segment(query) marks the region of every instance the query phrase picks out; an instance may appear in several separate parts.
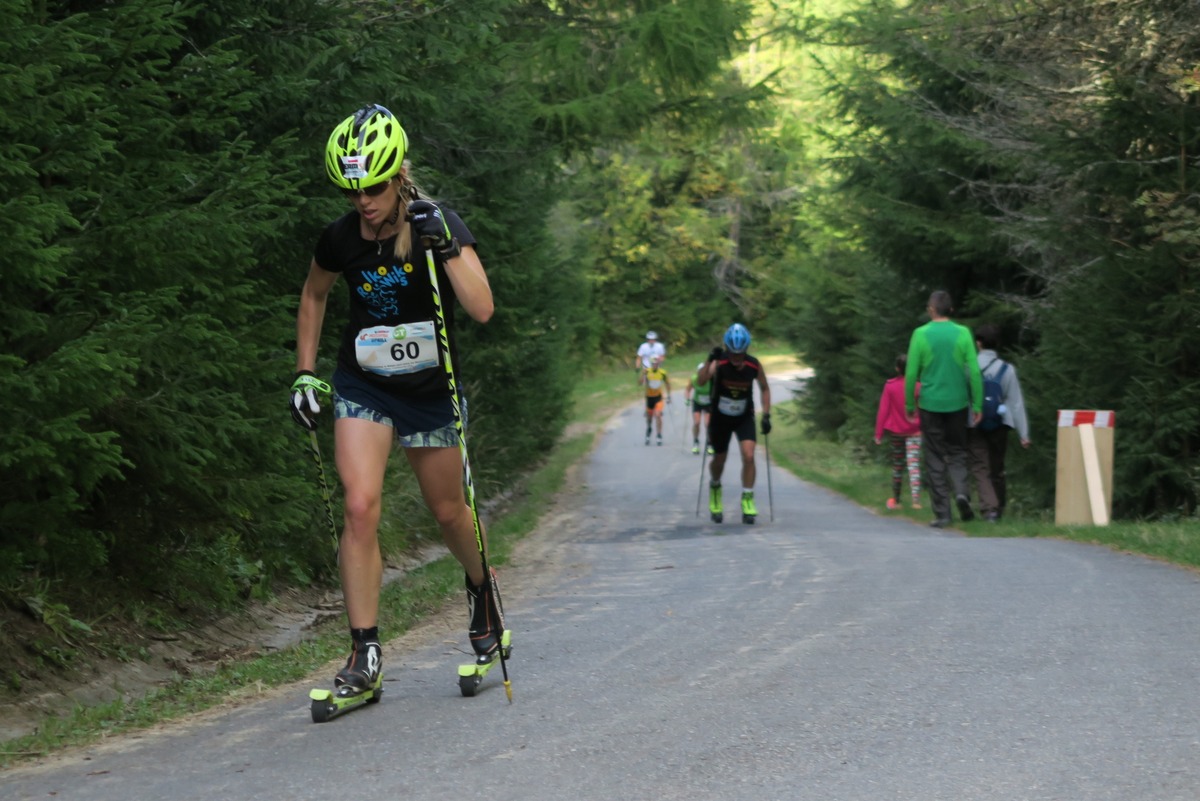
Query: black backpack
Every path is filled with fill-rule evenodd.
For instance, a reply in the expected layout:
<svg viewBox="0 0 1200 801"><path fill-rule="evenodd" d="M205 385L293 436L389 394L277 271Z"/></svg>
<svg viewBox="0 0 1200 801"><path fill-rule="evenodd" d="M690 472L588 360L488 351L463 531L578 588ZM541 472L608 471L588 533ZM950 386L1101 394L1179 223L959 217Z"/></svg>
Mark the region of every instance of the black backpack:
<svg viewBox="0 0 1200 801"><path fill-rule="evenodd" d="M1003 419L1000 409L1003 404L1003 393L1001 385L1001 379L1008 367L1008 363L1002 362L1001 370L996 373L994 378L983 378L983 393L982 416L977 428L984 431L992 431L1003 425ZM997 359L993 359L987 366L984 371L992 366Z"/></svg>

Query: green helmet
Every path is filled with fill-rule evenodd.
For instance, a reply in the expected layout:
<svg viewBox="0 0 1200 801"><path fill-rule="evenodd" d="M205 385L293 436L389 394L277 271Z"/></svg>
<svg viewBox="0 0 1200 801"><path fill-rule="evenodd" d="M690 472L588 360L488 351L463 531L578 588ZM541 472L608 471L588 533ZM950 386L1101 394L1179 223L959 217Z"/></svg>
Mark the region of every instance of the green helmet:
<svg viewBox="0 0 1200 801"><path fill-rule="evenodd" d="M356 190L385 181L399 173L408 147L407 135L394 115L382 105L372 104L363 107L344 120L333 130L326 145L325 168L330 180L340 188Z"/></svg>

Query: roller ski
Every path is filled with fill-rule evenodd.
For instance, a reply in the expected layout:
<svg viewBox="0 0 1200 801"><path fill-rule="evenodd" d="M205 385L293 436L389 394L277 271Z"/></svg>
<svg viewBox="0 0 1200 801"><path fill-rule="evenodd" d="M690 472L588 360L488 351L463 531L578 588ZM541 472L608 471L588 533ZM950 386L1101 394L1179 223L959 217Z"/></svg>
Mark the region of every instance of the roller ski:
<svg viewBox="0 0 1200 801"><path fill-rule="evenodd" d="M721 487L720 482L710 483L710 516L713 523L723 523L723 512Z"/></svg>
<svg viewBox="0 0 1200 801"><path fill-rule="evenodd" d="M310 709L313 722L322 723L364 705L377 703L383 694L381 649L376 633L366 637L355 634L353 647L345 666L335 677L335 690L321 688L311 690L309 694L311 701Z"/></svg>
<svg viewBox="0 0 1200 801"><path fill-rule="evenodd" d="M752 490L743 490L741 502L742 508L742 520L743 524L753 525L756 521L757 511L754 501L754 495Z"/></svg>
<svg viewBox="0 0 1200 801"><path fill-rule="evenodd" d="M511 631L504 627L503 612L496 586L495 571L490 571L489 581L480 586L473 585L468 577L465 581L467 594L469 618L469 638L476 655L476 661L458 666L459 688L463 697L474 697L487 674L503 660L507 660L511 653ZM511 691L508 697L511 703Z"/></svg>

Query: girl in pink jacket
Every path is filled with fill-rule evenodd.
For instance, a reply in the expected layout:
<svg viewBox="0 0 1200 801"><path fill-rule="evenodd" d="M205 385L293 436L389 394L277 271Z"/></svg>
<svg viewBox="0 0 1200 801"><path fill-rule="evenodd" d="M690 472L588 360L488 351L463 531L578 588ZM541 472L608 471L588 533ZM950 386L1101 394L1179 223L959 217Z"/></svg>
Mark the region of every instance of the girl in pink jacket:
<svg viewBox="0 0 1200 801"><path fill-rule="evenodd" d="M919 421L916 416L908 417L905 412L905 375L907 356L900 353L895 362L896 375L885 383L880 399L876 422L874 442L881 445L886 434L889 440L892 471L892 497L885 503L889 510L899 509L903 476L907 468L913 508L920 509L920 473L921 439ZM920 387L918 383L917 392L919 396Z"/></svg>

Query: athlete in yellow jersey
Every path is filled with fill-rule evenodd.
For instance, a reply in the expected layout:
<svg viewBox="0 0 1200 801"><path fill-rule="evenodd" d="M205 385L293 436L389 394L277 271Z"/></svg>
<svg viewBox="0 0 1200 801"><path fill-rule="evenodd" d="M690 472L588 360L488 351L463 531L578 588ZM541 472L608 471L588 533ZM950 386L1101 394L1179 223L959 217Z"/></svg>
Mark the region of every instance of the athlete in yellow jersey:
<svg viewBox="0 0 1200 801"><path fill-rule="evenodd" d="M663 359L655 356L650 367L645 370L641 377L641 382L645 388L646 396L646 426L645 444L650 446L652 429L656 424L657 432L657 445L662 446L663 407L665 402L670 403L670 389L669 380L666 372L662 367Z"/></svg>

